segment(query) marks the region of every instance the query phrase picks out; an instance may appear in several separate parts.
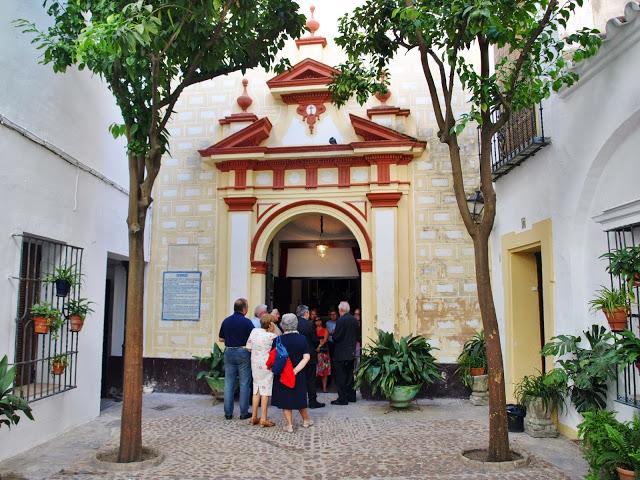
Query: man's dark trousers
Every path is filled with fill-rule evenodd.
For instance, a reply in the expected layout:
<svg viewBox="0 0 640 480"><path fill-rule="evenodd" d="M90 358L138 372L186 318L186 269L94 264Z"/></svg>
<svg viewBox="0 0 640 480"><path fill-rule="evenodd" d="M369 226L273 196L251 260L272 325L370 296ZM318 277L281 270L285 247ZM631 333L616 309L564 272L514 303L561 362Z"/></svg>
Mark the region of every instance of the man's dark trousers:
<svg viewBox="0 0 640 480"><path fill-rule="evenodd" d="M307 388L308 400L309 405L312 405L317 402L316 371L317 363L308 363L305 367L305 372Z"/></svg>
<svg viewBox="0 0 640 480"><path fill-rule="evenodd" d="M338 400L344 402L355 401L356 394L354 388L354 360L349 360L345 361L335 361L335 378L338 395Z"/></svg>

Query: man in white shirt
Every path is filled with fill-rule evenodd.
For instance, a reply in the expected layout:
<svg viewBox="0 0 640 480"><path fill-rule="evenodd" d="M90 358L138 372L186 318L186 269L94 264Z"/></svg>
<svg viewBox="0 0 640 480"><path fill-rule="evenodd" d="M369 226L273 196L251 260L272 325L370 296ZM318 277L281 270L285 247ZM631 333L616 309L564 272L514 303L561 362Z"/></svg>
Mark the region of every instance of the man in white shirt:
<svg viewBox="0 0 640 480"><path fill-rule="evenodd" d="M265 314L267 313L267 306L264 304L260 304L255 307L254 312L254 317L250 320L253 324L254 328L261 328L260 318Z"/></svg>

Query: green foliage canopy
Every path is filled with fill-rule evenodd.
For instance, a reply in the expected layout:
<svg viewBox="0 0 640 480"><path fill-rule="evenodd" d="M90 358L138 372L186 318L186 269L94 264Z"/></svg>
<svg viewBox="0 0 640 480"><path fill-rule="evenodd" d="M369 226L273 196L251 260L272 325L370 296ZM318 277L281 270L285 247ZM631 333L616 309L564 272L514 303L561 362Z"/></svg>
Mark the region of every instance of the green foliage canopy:
<svg viewBox="0 0 640 480"><path fill-rule="evenodd" d="M110 126L114 136L127 135L129 151L150 156L167 151L168 139L166 127L174 106L184 88L199 82L237 71L242 71L259 66L270 69L286 39L300 35L304 24L304 16L298 13L298 4L291 0L44 0L44 5L54 24L42 31L31 21L19 20L15 23L26 32L33 34L33 41L43 52L42 62L53 66L54 72L63 72L73 64L82 69L86 68L104 79L113 93L122 113L124 124Z"/></svg>
<svg viewBox="0 0 640 480"><path fill-rule="evenodd" d="M578 77L569 67L573 64L595 54L601 42L597 30L585 28L562 38L561 34L575 10L583 4L583 0L522 0L515 2L511 0L369 0L349 14L341 18L339 26L340 36L335 40L349 55L332 87L337 103L344 104L354 93L360 103L364 103L372 92L385 91L389 79L388 62L402 49L418 49L432 98L438 88L439 102L433 102L442 142L455 124L453 111L449 108L457 77L463 89L470 93L469 111L463 113L453 132L460 133L469 119L483 124L482 114L499 108L503 111L516 111L535 104L549 96L550 92L573 84ZM488 68L488 47L499 48L507 54L497 59L495 71ZM487 57L480 67L473 57L475 47L480 47L478 55ZM438 71L439 80L428 69Z"/></svg>

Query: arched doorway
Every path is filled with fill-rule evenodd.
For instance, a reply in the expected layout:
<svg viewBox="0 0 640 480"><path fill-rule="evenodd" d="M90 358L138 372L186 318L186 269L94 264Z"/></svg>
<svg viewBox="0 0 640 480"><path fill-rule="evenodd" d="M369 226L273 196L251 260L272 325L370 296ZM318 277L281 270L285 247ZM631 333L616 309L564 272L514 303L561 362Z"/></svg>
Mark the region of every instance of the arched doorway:
<svg viewBox="0 0 640 480"><path fill-rule="evenodd" d="M294 312L297 304L304 304L317 309L321 315L327 315L330 309L336 308L340 301L347 300L354 309L360 307L361 299L360 261L361 253L357 241L347 226L333 217L315 213L297 216L283 226L273 238L269 247L266 260L267 264L265 299L268 306L277 308L281 311Z"/></svg>
<svg viewBox="0 0 640 480"><path fill-rule="evenodd" d="M375 319L369 315L373 310L372 273L372 243L366 228L355 213L340 205L320 200L308 200L289 203L274 209L260 218L251 244L251 298L263 298L265 303L281 309L293 309L297 303L303 303L323 309L337 306L340 300L348 300L353 308L361 308L363 337L369 339L375 332ZM321 263L315 252L320 234L320 220L322 216L330 252L325 258L326 262ZM288 249L286 266L281 264L282 246Z"/></svg>

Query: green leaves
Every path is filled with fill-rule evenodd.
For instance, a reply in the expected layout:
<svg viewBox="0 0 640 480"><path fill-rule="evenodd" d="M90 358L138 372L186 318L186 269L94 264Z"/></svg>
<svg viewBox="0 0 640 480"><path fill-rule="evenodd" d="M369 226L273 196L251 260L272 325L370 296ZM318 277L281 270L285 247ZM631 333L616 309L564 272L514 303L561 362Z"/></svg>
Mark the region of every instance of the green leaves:
<svg viewBox="0 0 640 480"><path fill-rule="evenodd" d="M197 373L196 379L198 380L204 377L212 377L216 378L220 377L224 377L224 353L218 345L215 343L209 356L194 356L193 358L208 368Z"/></svg>
<svg viewBox="0 0 640 480"><path fill-rule="evenodd" d="M374 394L379 391L388 398L396 385L420 385L433 382L442 378L440 372L435 363L435 359L431 353L433 349L424 337L418 336L406 336L396 341L392 333L379 330L377 342L363 350L362 359L356 375L356 384L368 383L371 387Z"/></svg>
<svg viewBox="0 0 640 480"><path fill-rule="evenodd" d="M471 368L487 368L486 345L485 337L483 331L475 333L472 338L465 343L461 352L457 360L459 367L455 372L461 376L462 383L469 387L472 385Z"/></svg>
<svg viewBox="0 0 640 480"><path fill-rule="evenodd" d="M8 368L8 359L6 355L0 358L0 428L4 425L10 427L19 423L20 419L20 411L30 420L34 420L31 409L27 401L12 394L13 384L15 377L15 367Z"/></svg>

